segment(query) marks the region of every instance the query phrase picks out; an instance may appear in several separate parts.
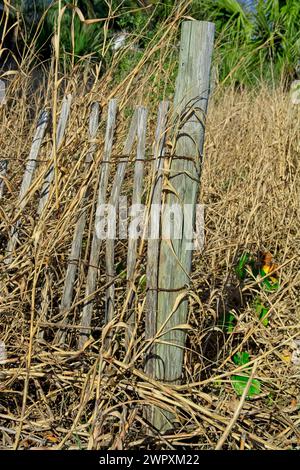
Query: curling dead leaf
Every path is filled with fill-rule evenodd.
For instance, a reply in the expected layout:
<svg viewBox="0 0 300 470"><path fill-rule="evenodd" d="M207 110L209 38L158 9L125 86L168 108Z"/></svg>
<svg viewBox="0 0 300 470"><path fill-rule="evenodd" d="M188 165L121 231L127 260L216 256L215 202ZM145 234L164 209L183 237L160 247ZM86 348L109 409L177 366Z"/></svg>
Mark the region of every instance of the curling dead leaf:
<svg viewBox="0 0 300 470"><path fill-rule="evenodd" d="M61 10L58 19L59 22L61 22L63 16L67 8L72 9L76 12L80 21L85 24L93 24L105 21L102 19L85 19L85 18L81 10L77 7L71 4L66 4Z"/></svg>
<svg viewBox="0 0 300 470"><path fill-rule="evenodd" d="M173 314L177 311L178 308L182 301L187 298L188 293L189 292L185 291L177 295L173 308L172 309L172 310L164 322L161 326L156 335L156 337L158 337L163 334L165 334L165 327L168 323Z"/></svg>
<svg viewBox="0 0 300 470"><path fill-rule="evenodd" d="M116 328L123 328L126 330L130 330L130 327L124 322L117 322L117 323L113 320L107 324L103 329L102 334L102 342L104 343L106 336L108 335L110 331L115 329Z"/></svg>
<svg viewBox="0 0 300 470"><path fill-rule="evenodd" d="M9 76L14 75L18 75L16 74L20 73L19 70L12 70L8 71L1 73L1 77ZM1 49L2 53L5 49Z"/></svg>
<svg viewBox="0 0 300 470"><path fill-rule="evenodd" d="M275 263L274 263L272 254L269 252L267 252L263 254L262 259L262 271L266 274L268 274L278 269L278 265ZM277 275L278 274L274 272L274 279Z"/></svg>
<svg viewBox="0 0 300 470"><path fill-rule="evenodd" d="M173 194L179 199L180 199L179 195L176 191L174 187L175 186L172 186L170 182L167 179L163 185L163 191L168 192Z"/></svg>
<svg viewBox="0 0 300 470"><path fill-rule="evenodd" d="M51 434L47 434L45 437L45 439L49 442L56 443L60 440L57 437Z"/></svg>
<svg viewBox="0 0 300 470"><path fill-rule="evenodd" d="M177 325L170 329L169 331L174 330L191 330L193 329L191 325L187 324L180 324L178 325Z"/></svg>

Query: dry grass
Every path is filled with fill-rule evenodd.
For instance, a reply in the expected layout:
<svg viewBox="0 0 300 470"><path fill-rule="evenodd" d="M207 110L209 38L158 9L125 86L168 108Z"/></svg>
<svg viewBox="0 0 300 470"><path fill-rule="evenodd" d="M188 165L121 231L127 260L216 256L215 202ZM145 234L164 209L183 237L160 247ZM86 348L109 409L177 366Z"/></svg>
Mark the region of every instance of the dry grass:
<svg viewBox="0 0 300 470"><path fill-rule="evenodd" d="M161 83L167 83L169 73L161 67L170 45L163 40L156 47L151 66L143 60L134 72L115 88L111 85L111 73L105 74L87 94L78 84L75 73L68 81L67 90L73 94L71 118L64 143L58 153L57 196L53 187L50 204L40 220L36 216L37 197L51 149L51 131L47 136L40 155L40 164L22 216L20 243L10 265L5 264L4 254L11 226L17 215L17 195L34 131L36 110L41 108L42 99L38 98L29 116L23 77L17 78L9 91L8 105L2 109L0 126L1 156L9 160L9 171L0 210L0 339L6 343L8 359L0 368L0 448L81 448L86 449L181 448L214 449L227 427L228 436L223 448L236 449L293 449L300 443L299 388L299 368L290 361L294 338L300 338L299 272L298 263L300 241L299 108L290 106L289 96L279 89L271 91L263 87L255 93L217 89L209 110L200 202L205 204L206 236L204 251L195 254L188 321L191 326L186 350L182 385L171 386L149 379L143 372L144 341L143 332L145 291L139 286L134 304L137 326L134 338L126 352L124 343L124 321L128 313L124 308L125 283L121 276L117 279L116 318L108 327L112 337L109 351L103 351L103 312L105 284L104 245L102 251L91 338L83 351L76 350L79 320L84 298L84 281L87 270L97 183L102 153L107 96L119 96L121 107L114 153L120 153L133 104L144 103L150 107L148 149L149 153L154 129L157 100L151 94L153 78L160 74ZM271 251L279 265L280 288L272 294L262 293L271 306L268 326L263 326L251 306L251 299L259 289L255 279L243 287L243 305L234 305L237 321L233 333L226 333L218 325L223 306L227 304L236 280L232 271L237 256L245 250L250 252ZM89 217L73 302L68 318L67 346L61 349L53 342L60 321L59 304L74 224L87 185L92 189L89 201ZM229 378L238 369L231 359L234 353L241 350L250 352L250 361L256 365L255 377L261 381L261 394L244 402L241 408ZM88 148L86 132L90 102L100 100L103 110L95 159L89 171L84 173L84 161ZM150 402L175 413L174 431L161 437L145 421L143 411ZM116 262L126 261L126 245L120 241L116 248ZM130 192L133 165L129 165L124 191ZM45 106L51 107L53 89L49 85ZM175 44L178 17L170 26ZM137 280L146 270L142 259L137 272Z"/></svg>

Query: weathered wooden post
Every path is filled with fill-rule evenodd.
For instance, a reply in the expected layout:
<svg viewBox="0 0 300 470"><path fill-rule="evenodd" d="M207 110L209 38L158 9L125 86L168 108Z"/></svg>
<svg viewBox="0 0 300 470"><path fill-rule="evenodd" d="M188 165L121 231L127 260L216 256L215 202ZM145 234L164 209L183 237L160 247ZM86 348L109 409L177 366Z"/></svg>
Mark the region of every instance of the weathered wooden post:
<svg viewBox="0 0 300 470"><path fill-rule="evenodd" d="M210 89L210 72L215 28L213 23L196 21L185 21L182 26L179 66L174 103L175 158L171 160L168 176L168 190L165 195L162 217L162 233L165 227L169 228L170 237L162 235L158 271L158 303L157 316L155 321L157 340L152 356L155 364L154 371L155 378L170 384L176 384L181 380L186 333L181 326L187 321L189 277L192 263L192 252L191 247L193 240L191 229L194 225L196 214L196 208L199 192L205 129L205 120ZM150 414L152 423L162 433L173 426L173 416L159 408L154 408ZM182 221L178 237L178 221L169 217L172 208L181 209Z"/></svg>

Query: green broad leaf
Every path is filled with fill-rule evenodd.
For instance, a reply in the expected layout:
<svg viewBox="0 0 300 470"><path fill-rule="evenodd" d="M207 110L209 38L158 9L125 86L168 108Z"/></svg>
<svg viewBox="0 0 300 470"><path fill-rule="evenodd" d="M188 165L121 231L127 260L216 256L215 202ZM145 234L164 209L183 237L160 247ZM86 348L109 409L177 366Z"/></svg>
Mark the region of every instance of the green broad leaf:
<svg viewBox="0 0 300 470"><path fill-rule="evenodd" d="M233 357L233 361L235 364L239 366L247 364L249 361L249 359L250 357L248 352L237 352Z"/></svg>
<svg viewBox="0 0 300 470"><path fill-rule="evenodd" d="M280 285L278 281L274 279L274 280L270 277L262 280L261 284L266 292L273 292L279 289ZM262 270L261 269L260 274L263 277L267 274Z"/></svg>
<svg viewBox="0 0 300 470"><path fill-rule="evenodd" d="M261 323L265 326L268 326L269 322L269 319L266 317L267 318L261 317L260 318Z"/></svg>
<svg viewBox="0 0 300 470"><path fill-rule="evenodd" d="M237 395L240 396L242 395L247 385L249 379L250 378L246 376L234 375L231 378L231 382L234 389ZM256 379L252 379L247 395L247 397L250 397L259 395L261 390L261 386L260 381Z"/></svg>
<svg viewBox="0 0 300 470"><path fill-rule="evenodd" d="M269 310L269 309L264 307L263 309L262 307L261 313L259 315L259 319L265 327L266 326L267 326L269 322L267 315Z"/></svg>
<svg viewBox="0 0 300 470"><path fill-rule="evenodd" d="M259 300L255 303L254 307L259 319L265 327L266 326L267 326L269 322L267 315L269 311L269 308L265 307Z"/></svg>
<svg viewBox="0 0 300 470"><path fill-rule="evenodd" d="M249 262L249 266L251 269L252 274L256 279L256 277L259 273L259 268L258 270L257 264L254 259L251 259Z"/></svg>
<svg viewBox="0 0 300 470"><path fill-rule="evenodd" d="M246 278L250 271L253 275L255 277L257 276L259 272L255 261L251 255L250 253L246 252L241 257L238 262L238 263L235 268L235 272L239 280L243 280Z"/></svg>
<svg viewBox="0 0 300 470"><path fill-rule="evenodd" d="M138 285L139 285L140 289L144 291L146 289L147 279L145 274L144 274L140 277Z"/></svg>

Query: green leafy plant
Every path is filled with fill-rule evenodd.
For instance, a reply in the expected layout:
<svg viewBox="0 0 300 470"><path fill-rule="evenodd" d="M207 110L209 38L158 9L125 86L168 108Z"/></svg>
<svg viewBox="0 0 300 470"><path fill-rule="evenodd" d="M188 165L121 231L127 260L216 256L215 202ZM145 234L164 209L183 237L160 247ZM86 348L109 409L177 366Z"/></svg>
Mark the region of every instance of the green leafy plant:
<svg viewBox="0 0 300 470"><path fill-rule="evenodd" d="M218 82L232 84L238 87L255 86L263 80L270 83L281 82L288 84L300 73L299 59L300 55L300 0L256 0L253 8L249 9L244 2L237 0L191 0L186 3L186 15L197 20L209 20L216 24L216 37L214 58L215 68L218 72ZM112 0L108 2L104 0L61 0L61 6L71 4L78 7L85 18L103 18L99 24L84 24L75 18L70 8L65 12L61 26L61 53L65 61L69 54L74 54L75 63L82 56L90 55L97 58L101 53L103 42L109 40L117 33L125 31L134 36L139 36L139 46L143 50L162 28L163 21L170 16L176 7L174 0L159 1L153 0L137 2L132 0ZM34 37L35 48L45 59L51 56L51 39L56 28L58 7L58 0L11 0L11 14L24 16L26 26L26 45ZM74 32L74 48L71 42L71 27ZM44 16L42 23L36 36L38 22ZM109 53L109 48L105 47L105 55ZM126 57L125 62L131 59ZM171 63L170 70L174 69ZM105 23L104 18L109 18Z"/></svg>
<svg viewBox="0 0 300 470"><path fill-rule="evenodd" d="M249 379L250 378L246 376L234 375L231 378L231 382L234 389L237 395L240 396L242 395L248 382ZM261 390L260 386L260 382L256 379L252 379L247 395L247 397L250 397L259 395Z"/></svg>
<svg viewBox="0 0 300 470"><path fill-rule="evenodd" d="M247 274L247 267L250 262L252 262L252 259L250 254L246 252L242 254L235 268L235 272L239 280L243 280L246 278Z"/></svg>
<svg viewBox="0 0 300 470"><path fill-rule="evenodd" d="M269 83L280 82L288 83L296 77L299 66L300 38L299 24L300 20L300 2L296 0L258 0L252 3L253 8L249 9L246 4L236 0L217 0L213 2L209 0L194 0L192 6L192 14L197 19L208 19L216 24L217 44L215 55L215 62L219 71L219 78L220 82L233 83L240 86L256 85L263 79Z"/></svg>
<svg viewBox="0 0 300 470"><path fill-rule="evenodd" d="M239 366L247 364L249 361L249 357L250 357L248 352L237 352L233 357L233 362L237 365Z"/></svg>
<svg viewBox="0 0 300 470"><path fill-rule="evenodd" d="M67 8L64 12L62 17L60 31L60 43L61 55L74 55L75 62L83 56L90 55L97 57L100 53L103 37L103 27L100 23L90 24L85 24L81 21L76 13L71 8ZM54 3L52 7L48 11L46 15L43 27L41 32L46 41L52 34L56 27L58 19L58 4ZM75 4L85 15L87 10L87 9L82 7L77 1ZM62 7L66 6L69 2L62 0ZM74 39L74 43L72 43L72 34Z"/></svg>
<svg viewBox="0 0 300 470"><path fill-rule="evenodd" d="M237 395L240 396L242 395L247 385L249 378L248 374L244 376L240 375L232 375L231 380L232 385ZM249 352L237 352L233 357L233 361L237 366L241 366L247 364L250 359ZM261 390L261 386L260 381L256 379L252 379L247 395L247 397L250 397L259 395ZM247 367L246 370L250 370Z"/></svg>
<svg viewBox="0 0 300 470"><path fill-rule="evenodd" d="M145 274L143 274L140 278L138 284L138 285L141 290L141 291L145 291L146 289L147 282L147 278Z"/></svg>
<svg viewBox="0 0 300 470"><path fill-rule="evenodd" d="M267 315L269 311L269 308L265 307L262 303L259 297L254 301L254 308L257 315L259 319L264 326L267 326L269 322Z"/></svg>
<svg viewBox="0 0 300 470"><path fill-rule="evenodd" d="M261 283L262 288L267 292L273 292L279 289L280 285L278 280L274 277L270 276L262 280ZM260 276L263 278L267 274L262 268L260 271Z"/></svg>
<svg viewBox="0 0 300 470"><path fill-rule="evenodd" d="M235 314L231 311L230 311L226 313L221 323L221 327L227 332L225 333L232 333L236 324L236 318Z"/></svg>
<svg viewBox="0 0 300 470"><path fill-rule="evenodd" d="M124 261L119 261L116 265L115 271L116 269L116 274L122 279L126 279L127 274L126 263L122 262Z"/></svg>

